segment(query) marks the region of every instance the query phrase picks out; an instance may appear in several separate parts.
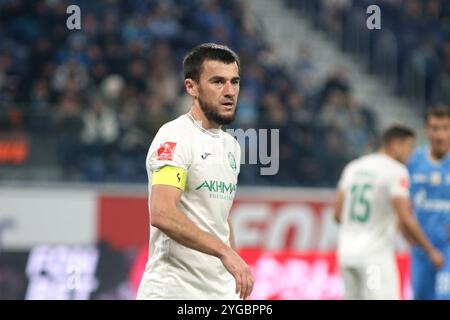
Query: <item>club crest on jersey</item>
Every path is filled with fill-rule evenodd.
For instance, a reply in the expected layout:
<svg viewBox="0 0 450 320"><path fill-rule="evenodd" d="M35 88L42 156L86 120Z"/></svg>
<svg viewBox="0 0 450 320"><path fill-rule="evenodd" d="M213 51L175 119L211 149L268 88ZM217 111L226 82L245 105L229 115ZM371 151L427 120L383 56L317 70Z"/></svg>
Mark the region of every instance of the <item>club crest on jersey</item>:
<svg viewBox="0 0 450 320"><path fill-rule="evenodd" d="M432 172L430 176L430 184L433 185L440 185L442 181L442 178L440 172L434 171L436 172Z"/></svg>
<svg viewBox="0 0 450 320"><path fill-rule="evenodd" d="M229 152L228 155L228 159L230 167L231 167L235 172L237 168L235 158L233 154L234 153Z"/></svg>
<svg viewBox="0 0 450 320"><path fill-rule="evenodd" d="M164 144L163 142L157 150L157 160L173 160L174 150L175 152L176 143L174 142L165 142Z"/></svg>

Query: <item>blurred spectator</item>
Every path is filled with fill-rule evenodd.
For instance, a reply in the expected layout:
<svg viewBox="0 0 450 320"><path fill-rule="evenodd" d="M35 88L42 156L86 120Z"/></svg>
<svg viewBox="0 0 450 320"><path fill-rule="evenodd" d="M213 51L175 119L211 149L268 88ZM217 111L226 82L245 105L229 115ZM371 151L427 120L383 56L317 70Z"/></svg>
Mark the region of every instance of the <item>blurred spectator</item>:
<svg viewBox="0 0 450 320"><path fill-rule="evenodd" d="M155 48L153 54L149 57L150 73L148 83L149 91L155 95L161 95L161 98L168 104L174 103L178 96L182 87L181 79L177 76L178 74L175 66L173 62L174 60L171 53L170 48L166 43L160 43Z"/></svg>
<svg viewBox="0 0 450 320"><path fill-rule="evenodd" d="M55 90L60 92L63 91L70 91L75 94L78 93L88 85L88 77L87 73L86 68L74 59L70 59L65 63L56 68L52 83Z"/></svg>
<svg viewBox="0 0 450 320"><path fill-rule="evenodd" d="M9 55L5 53L0 53L0 90L2 90L6 89L9 83L8 82L8 77L11 75L12 69L11 59Z"/></svg>
<svg viewBox="0 0 450 320"><path fill-rule="evenodd" d="M253 128L257 125L259 113L257 107L257 98L251 93L245 89L240 91L235 122L231 125L234 126L244 128Z"/></svg>
<svg viewBox="0 0 450 320"><path fill-rule="evenodd" d="M286 103L290 118L290 122L291 121L297 125L303 126L310 124L313 120L313 113L310 107L306 105L305 99L299 92L295 90L291 90L288 96L287 102Z"/></svg>
<svg viewBox="0 0 450 320"><path fill-rule="evenodd" d="M146 98L144 104L144 108L143 113L141 116L141 126L147 133L150 141L154 137L161 126L165 123L171 120L169 109L169 105L166 105L162 95L158 95L151 98Z"/></svg>
<svg viewBox="0 0 450 320"><path fill-rule="evenodd" d="M125 85L123 78L119 75L112 74L103 79L100 86L102 95L108 104L116 106L119 102L121 96L123 92Z"/></svg>
<svg viewBox="0 0 450 320"><path fill-rule="evenodd" d="M81 107L75 96L65 95L60 98L59 106L54 117L54 121L58 132L58 155L63 170L64 178L67 179L73 179L79 174L80 146L80 136L83 126L83 122L81 116Z"/></svg>
<svg viewBox="0 0 450 320"><path fill-rule="evenodd" d="M29 99L29 106L28 110L34 120L30 121L30 126L32 130L39 131L46 131L50 129L51 125L50 121L52 108L50 93L50 89L48 83L45 79L41 78L32 84L31 93Z"/></svg>
<svg viewBox="0 0 450 320"><path fill-rule="evenodd" d="M279 128L287 123L288 119L288 115L283 106L277 94L271 92L265 95L262 102L263 111L262 115L263 117L262 123L262 127L269 128Z"/></svg>
<svg viewBox="0 0 450 320"><path fill-rule="evenodd" d="M309 96L313 94L317 89L318 84L319 80L318 80L316 67L313 58L311 50L306 46L300 46L298 52L298 56L297 61L293 68L296 76L297 84L297 88L304 93Z"/></svg>
<svg viewBox="0 0 450 320"><path fill-rule="evenodd" d="M114 151L114 147L119 135L119 124L117 120L116 115L104 102L102 98L98 97L93 97L90 108L82 114L83 128L81 132L81 138L84 160L82 165L89 181L103 181L108 179L110 159Z"/></svg>
<svg viewBox="0 0 450 320"><path fill-rule="evenodd" d="M344 130L351 127L351 116L349 111L347 107L347 97L345 93L337 89L335 89L328 94L320 116L320 120L322 124L326 127L334 127L340 130Z"/></svg>
<svg viewBox="0 0 450 320"><path fill-rule="evenodd" d="M92 150L96 152L104 146L108 146L114 144L118 138L119 130L118 122L115 113L104 103L103 99L99 97L92 98L91 108L84 112L82 119L83 119L83 129L81 135L83 144L87 146L93 146ZM98 150L96 146L100 147Z"/></svg>
<svg viewBox="0 0 450 320"><path fill-rule="evenodd" d="M338 181L339 177L339 174L347 163L352 159L347 149L349 145L341 142L346 140L341 131L331 128L324 131L323 139L316 147L315 161L319 168L320 168L317 173L319 178L316 181L316 186L323 187L327 185L327 181ZM332 159L332 161L328 161L327 159Z"/></svg>
<svg viewBox="0 0 450 320"><path fill-rule="evenodd" d="M445 58L444 67L436 82L436 86L433 88L432 97L432 101L434 105L440 102L447 105L450 105L450 40L446 45L444 50L444 54Z"/></svg>
<svg viewBox="0 0 450 320"><path fill-rule="evenodd" d="M181 28L178 22L174 13L175 8L169 5L168 3L161 2L156 4L151 15L148 20L148 28L153 37L157 39L170 39L179 36L181 32Z"/></svg>
<svg viewBox="0 0 450 320"><path fill-rule="evenodd" d="M319 105L322 106L325 101L329 98L330 93L338 91L343 94L347 93L351 90L346 68L340 65L334 72L331 76L329 76L322 88L320 95L320 100Z"/></svg>

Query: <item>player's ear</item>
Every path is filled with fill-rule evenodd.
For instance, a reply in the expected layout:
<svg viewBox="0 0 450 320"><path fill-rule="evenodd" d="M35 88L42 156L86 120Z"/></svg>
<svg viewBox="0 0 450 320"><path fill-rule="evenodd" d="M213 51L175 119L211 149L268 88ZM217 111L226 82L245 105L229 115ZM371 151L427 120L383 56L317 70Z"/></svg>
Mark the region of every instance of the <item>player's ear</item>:
<svg viewBox="0 0 450 320"><path fill-rule="evenodd" d="M198 97L198 87L196 82L192 79L188 78L189 79L185 79L184 82L187 93L191 96L195 98Z"/></svg>

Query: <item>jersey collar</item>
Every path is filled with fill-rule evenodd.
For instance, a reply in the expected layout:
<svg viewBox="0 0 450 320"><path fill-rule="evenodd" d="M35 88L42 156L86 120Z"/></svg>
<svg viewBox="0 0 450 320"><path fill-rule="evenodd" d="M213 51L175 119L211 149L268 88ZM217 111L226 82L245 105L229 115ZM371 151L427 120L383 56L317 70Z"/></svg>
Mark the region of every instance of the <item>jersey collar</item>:
<svg viewBox="0 0 450 320"><path fill-rule="evenodd" d="M186 113L187 118L194 124L194 126L204 133L209 135L210 136L215 138L219 138L220 136L221 130L217 128L217 132L214 132L210 130L208 130L204 128L200 125L199 121L197 121L188 113Z"/></svg>

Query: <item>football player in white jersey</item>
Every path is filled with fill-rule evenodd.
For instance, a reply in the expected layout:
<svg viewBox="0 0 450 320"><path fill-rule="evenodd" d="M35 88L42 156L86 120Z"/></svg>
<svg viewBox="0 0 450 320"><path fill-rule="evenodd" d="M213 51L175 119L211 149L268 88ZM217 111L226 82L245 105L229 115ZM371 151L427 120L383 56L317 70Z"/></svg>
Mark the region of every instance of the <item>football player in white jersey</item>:
<svg viewBox="0 0 450 320"><path fill-rule="evenodd" d="M246 299L252 292L254 281L250 268L235 250L233 231L229 218L229 214L236 190L240 161L240 146L232 136L222 130L220 126L230 124L235 118L240 82L240 65L238 56L228 47L214 44L202 44L192 50L185 58L183 62L185 89L192 98L192 106L189 112L163 125L158 132L151 144L146 161L149 185L150 239L148 262L138 290L137 299Z"/></svg>
<svg viewBox="0 0 450 320"><path fill-rule="evenodd" d="M399 277L395 256L395 236L398 225L409 241L418 244L424 248L434 265L441 267L444 261L443 256L429 242L412 213L409 200L409 176L405 164L412 152L415 136L412 130L404 126L394 125L384 132L382 138L382 145L379 152L363 156L351 162L344 168L338 187L335 211L335 219L340 225L338 241L338 258L344 283L346 299L400 299Z"/></svg>

